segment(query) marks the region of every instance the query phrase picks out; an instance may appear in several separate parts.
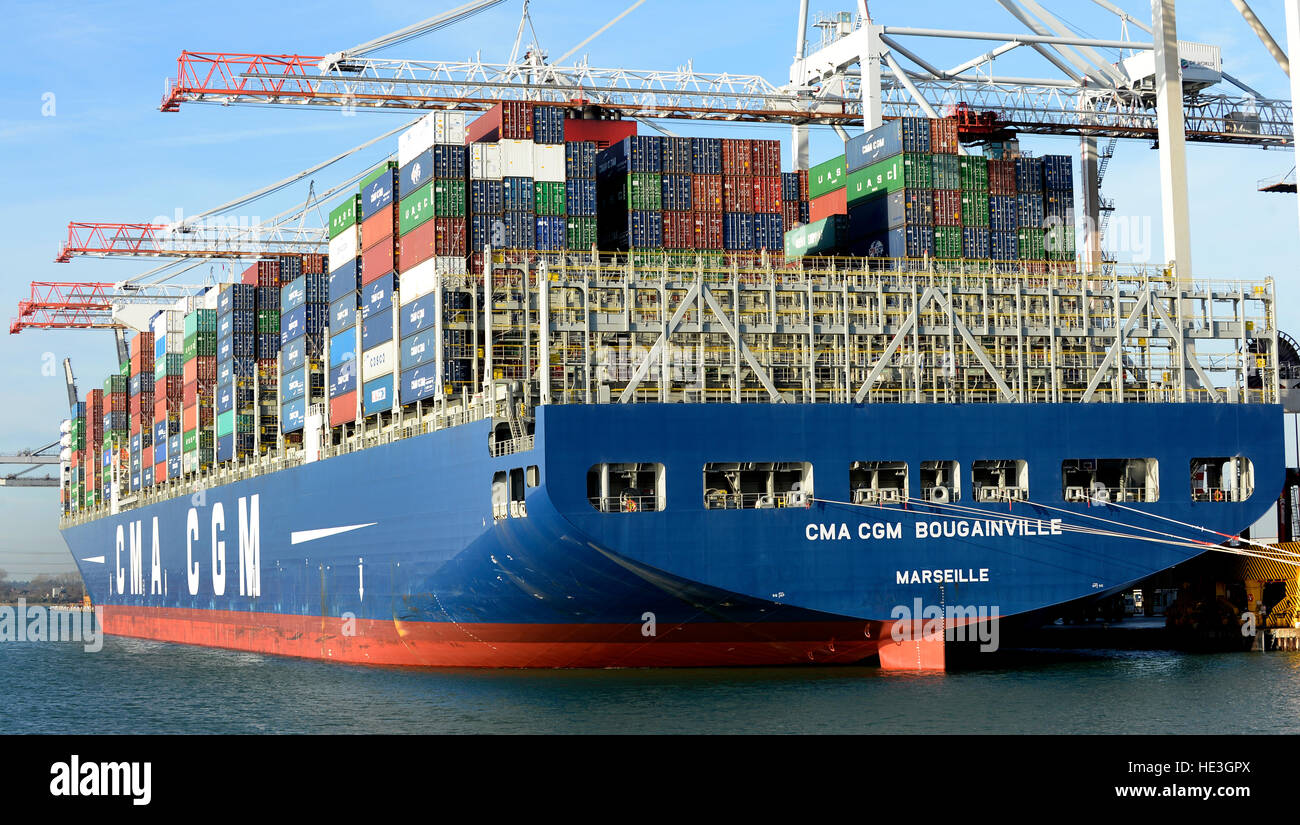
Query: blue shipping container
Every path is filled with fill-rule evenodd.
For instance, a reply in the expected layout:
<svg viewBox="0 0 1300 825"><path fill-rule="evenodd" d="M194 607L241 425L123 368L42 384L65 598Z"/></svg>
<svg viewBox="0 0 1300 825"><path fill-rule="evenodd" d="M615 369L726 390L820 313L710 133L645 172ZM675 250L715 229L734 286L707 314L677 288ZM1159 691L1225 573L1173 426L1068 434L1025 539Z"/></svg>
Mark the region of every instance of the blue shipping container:
<svg viewBox="0 0 1300 825"><path fill-rule="evenodd" d="M783 218L781 214L769 213L759 213L754 216L754 249L784 250L784 233Z"/></svg>
<svg viewBox="0 0 1300 825"><path fill-rule="evenodd" d="M362 287L361 298L361 315L363 319L370 317L374 313L381 312L392 305L392 296L396 281L396 275L385 275Z"/></svg>
<svg viewBox="0 0 1300 825"><path fill-rule="evenodd" d="M969 259L990 259L990 230L986 227L963 227L962 232L962 243L963 257Z"/></svg>
<svg viewBox="0 0 1300 825"><path fill-rule="evenodd" d="M662 171L662 138L651 136L630 136L612 145L598 154L596 164L598 177L639 172L658 173Z"/></svg>
<svg viewBox="0 0 1300 825"><path fill-rule="evenodd" d="M894 228L870 237L854 240L850 245L851 254L877 258L916 258L934 254L934 230L932 226L917 225Z"/></svg>
<svg viewBox="0 0 1300 825"><path fill-rule="evenodd" d="M596 175L596 144L592 141L575 141L565 143L565 170L566 180L587 179L594 179Z"/></svg>
<svg viewBox="0 0 1300 825"><path fill-rule="evenodd" d="M990 229L996 232L1010 232L1014 233L1018 226L1017 201L1016 196L1008 195L994 195L989 197Z"/></svg>
<svg viewBox="0 0 1300 825"><path fill-rule="evenodd" d="M305 424L306 398L299 398L282 404L280 416L281 431L287 434L302 430Z"/></svg>
<svg viewBox="0 0 1300 825"><path fill-rule="evenodd" d="M333 398L351 392L357 388L357 362L352 360L330 370L329 379L329 396Z"/></svg>
<svg viewBox="0 0 1300 825"><path fill-rule="evenodd" d="M692 172L696 174L722 174L722 144L720 138L691 138Z"/></svg>
<svg viewBox="0 0 1300 825"><path fill-rule="evenodd" d="M432 147L433 169L435 177L441 179L464 179L467 175L467 147L463 145L447 144L440 144Z"/></svg>
<svg viewBox="0 0 1300 825"><path fill-rule="evenodd" d="M330 335L335 335L356 325L358 309L357 298L354 294L330 305L329 326Z"/></svg>
<svg viewBox="0 0 1300 825"><path fill-rule="evenodd" d="M362 321L362 347L363 351L392 340L393 334L393 311L391 307L370 316Z"/></svg>
<svg viewBox="0 0 1300 825"><path fill-rule="evenodd" d="M728 250L748 250L754 248L754 215L750 213L724 212L723 229L724 248Z"/></svg>
<svg viewBox="0 0 1300 825"><path fill-rule="evenodd" d="M435 320L436 300L436 292L430 292L416 300L402 305L399 310L399 333L401 337L405 338L434 324Z"/></svg>
<svg viewBox="0 0 1300 825"><path fill-rule="evenodd" d="M692 154L690 138L668 137L662 140L662 150L661 169L664 174L690 174L692 169Z"/></svg>
<svg viewBox="0 0 1300 825"><path fill-rule="evenodd" d="M594 179L568 179L566 183L566 193L567 215L573 217L595 217L597 213L597 194L596 183ZM687 190L689 194L689 177Z"/></svg>
<svg viewBox="0 0 1300 825"><path fill-rule="evenodd" d="M504 211L503 180L472 180L470 184L470 207L471 213L476 215L482 213L497 215Z"/></svg>
<svg viewBox="0 0 1300 825"><path fill-rule="evenodd" d="M304 334L317 335L324 331L327 325L327 309L324 305L307 303L282 315L281 321L280 340L281 344Z"/></svg>
<svg viewBox="0 0 1300 825"><path fill-rule="evenodd" d="M438 389L436 372L434 364L428 363L402 372L400 376L400 403L409 403L426 399L436 395Z"/></svg>
<svg viewBox="0 0 1300 825"><path fill-rule="evenodd" d="M399 368L405 370L431 361L435 359L438 330L435 326L423 331L402 339L399 361Z"/></svg>
<svg viewBox="0 0 1300 825"><path fill-rule="evenodd" d="M506 211L526 212L530 213L535 211L535 204L534 181L532 177L503 177L502 184L503 200Z"/></svg>
<svg viewBox="0 0 1300 825"><path fill-rule="evenodd" d="M1023 192L1017 195L1017 223L1020 228L1041 228L1045 217L1043 198L1041 194Z"/></svg>
<svg viewBox="0 0 1300 825"><path fill-rule="evenodd" d="M425 150L399 169L398 178L398 201L405 199L434 178L434 165L433 148Z"/></svg>
<svg viewBox="0 0 1300 825"><path fill-rule="evenodd" d="M846 160L846 170L851 172L901 153L930 153L930 124L926 118L903 117L884 124L877 128L853 137L845 142Z"/></svg>
<svg viewBox="0 0 1300 825"><path fill-rule="evenodd" d="M364 384L362 394L362 405L364 414L371 414L386 411L392 408L394 383L391 374L370 380Z"/></svg>
<svg viewBox="0 0 1300 825"><path fill-rule="evenodd" d="M1018 260L1018 237L1016 231L991 231L990 236L990 257L995 260L1004 260L1013 261Z"/></svg>
<svg viewBox="0 0 1300 825"><path fill-rule="evenodd" d="M330 367L336 367L356 358L356 342L355 327L330 338Z"/></svg>
<svg viewBox="0 0 1300 825"><path fill-rule="evenodd" d="M1019 157L1015 159L1015 168L1016 186L1018 193L1034 193L1043 190L1043 166L1041 158Z"/></svg>
<svg viewBox="0 0 1300 825"><path fill-rule="evenodd" d="M661 190L662 210L667 211L688 211L692 208L691 201L691 177L686 174L664 174L661 179Z"/></svg>
<svg viewBox="0 0 1300 825"><path fill-rule="evenodd" d="M1064 190L1073 191L1072 161L1071 155L1046 155L1042 157L1043 167L1043 189L1060 191Z"/></svg>
<svg viewBox="0 0 1300 825"><path fill-rule="evenodd" d="M562 251L566 249L567 241L566 229L567 223L565 217L545 216L537 216L536 221L535 249L545 251Z"/></svg>
<svg viewBox="0 0 1300 825"><path fill-rule="evenodd" d="M328 301L333 302L338 300L350 293L355 293L361 289L359 259L349 259L347 262L329 274Z"/></svg>
<svg viewBox="0 0 1300 825"><path fill-rule="evenodd" d="M541 105L535 105L533 109L533 139L536 144L564 144L564 110L558 107Z"/></svg>
<svg viewBox="0 0 1300 825"><path fill-rule="evenodd" d="M395 202L395 192L396 170L389 170L367 186L361 191L362 199L362 222Z"/></svg>

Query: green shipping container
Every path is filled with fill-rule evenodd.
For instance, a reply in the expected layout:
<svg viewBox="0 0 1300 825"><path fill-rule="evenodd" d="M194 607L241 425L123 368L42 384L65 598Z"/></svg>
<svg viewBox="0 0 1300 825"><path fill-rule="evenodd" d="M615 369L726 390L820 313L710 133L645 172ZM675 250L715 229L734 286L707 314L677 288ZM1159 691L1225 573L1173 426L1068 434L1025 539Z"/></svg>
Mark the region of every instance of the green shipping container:
<svg viewBox="0 0 1300 825"><path fill-rule="evenodd" d="M440 217L463 217L466 213L466 200L465 181L457 179L439 179L433 182L434 188L434 210L436 215Z"/></svg>
<svg viewBox="0 0 1300 825"><path fill-rule="evenodd" d="M959 171L962 190L970 190L987 191L989 187L987 158L980 156L959 156Z"/></svg>
<svg viewBox="0 0 1300 825"><path fill-rule="evenodd" d="M183 374L184 355L181 353L166 353L163 358L155 361L155 372L157 377L175 376L179 376Z"/></svg>
<svg viewBox="0 0 1300 825"><path fill-rule="evenodd" d="M849 206L882 192L893 192L903 188L932 189L932 164L930 155L921 153L903 153L847 174L847 200Z"/></svg>
<svg viewBox="0 0 1300 825"><path fill-rule="evenodd" d="M269 309L257 311L257 332L260 334L280 333L280 322L281 318L279 310Z"/></svg>
<svg viewBox="0 0 1300 825"><path fill-rule="evenodd" d="M562 182L539 181L534 183L535 203L535 213L540 216L563 216L567 213L566 202L566 184Z"/></svg>
<svg viewBox="0 0 1300 825"><path fill-rule="evenodd" d="M332 239L347 229L354 226L358 223L358 217L360 213L360 194L355 194L350 196L341 204L330 212L329 219L329 238Z"/></svg>
<svg viewBox="0 0 1300 825"><path fill-rule="evenodd" d="M831 215L824 219L800 226L786 232L784 236L784 251L787 260L799 258L808 255L826 254L834 250L844 242L847 229L847 215Z"/></svg>
<svg viewBox="0 0 1300 825"><path fill-rule="evenodd" d="M987 191L981 191L963 190L961 196L961 206L962 222L964 226L973 227L987 227L989 223L989 197Z"/></svg>
<svg viewBox="0 0 1300 825"><path fill-rule="evenodd" d="M434 181L418 189L400 202L399 219L399 234L407 234L435 216L433 200L434 194Z"/></svg>
<svg viewBox="0 0 1300 825"><path fill-rule="evenodd" d="M597 219L593 217L568 217L566 226L567 246L569 250L590 250L597 242Z"/></svg>
<svg viewBox="0 0 1300 825"><path fill-rule="evenodd" d="M1023 260L1040 260L1045 259L1044 230L1036 228L1020 228L1018 232L1019 258Z"/></svg>
<svg viewBox="0 0 1300 825"><path fill-rule="evenodd" d="M119 393L123 393L127 392L127 376L118 373L109 375L106 379L104 385L103 390L105 394ZM104 403L107 405L107 398Z"/></svg>
<svg viewBox="0 0 1300 825"><path fill-rule="evenodd" d="M637 210L660 211L662 207L661 175L656 173L631 173L626 177L627 195L626 201L628 210Z"/></svg>
<svg viewBox="0 0 1300 825"><path fill-rule="evenodd" d="M233 409L225 412L218 413L216 417L216 433L218 437L222 437L234 433L235 413Z"/></svg>
<svg viewBox="0 0 1300 825"><path fill-rule="evenodd" d="M1074 226L1056 224L1045 230L1043 243L1046 255L1050 260L1065 261L1073 260L1076 256L1076 231Z"/></svg>
<svg viewBox="0 0 1300 825"><path fill-rule="evenodd" d="M949 189L954 190L961 189L960 156L945 154L932 154L933 178L932 189ZM985 171L987 176L987 166Z"/></svg>
<svg viewBox="0 0 1300 825"><path fill-rule="evenodd" d="M962 242L962 227L946 226L935 226L934 234L935 258L961 258L963 253Z"/></svg>
<svg viewBox="0 0 1300 825"><path fill-rule="evenodd" d="M841 155L814 166L809 171L808 179L809 197L814 198L845 187L847 179L845 155Z"/></svg>
<svg viewBox="0 0 1300 825"><path fill-rule="evenodd" d="M184 432L182 436L182 452L192 452L197 449L201 449L211 451L214 444L211 428L202 430L192 429Z"/></svg>

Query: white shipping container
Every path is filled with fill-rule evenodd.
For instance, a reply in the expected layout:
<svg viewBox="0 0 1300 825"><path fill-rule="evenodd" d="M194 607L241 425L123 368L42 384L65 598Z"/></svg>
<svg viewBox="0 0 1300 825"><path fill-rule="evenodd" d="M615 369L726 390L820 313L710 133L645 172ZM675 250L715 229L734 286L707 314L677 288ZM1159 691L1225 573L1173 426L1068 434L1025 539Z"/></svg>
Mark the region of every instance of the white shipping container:
<svg viewBox="0 0 1300 825"><path fill-rule="evenodd" d="M497 144L500 146L502 175L517 177L533 177L534 145L532 141L516 140L502 140Z"/></svg>
<svg viewBox="0 0 1300 825"><path fill-rule="evenodd" d="M470 161L470 178L480 180L500 180L502 176L502 157L501 148L498 144L482 143L471 144Z"/></svg>
<svg viewBox="0 0 1300 825"><path fill-rule="evenodd" d="M438 113L439 117L436 129L436 143L442 144L461 145L465 144L465 114L461 112L446 111Z"/></svg>
<svg viewBox="0 0 1300 825"><path fill-rule="evenodd" d="M435 287L437 271L436 258L431 258L402 273L400 279L400 304L405 305L433 291Z"/></svg>
<svg viewBox="0 0 1300 825"><path fill-rule="evenodd" d="M199 454L197 450L182 453L182 472L186 474L199 471Z"/></svg>
<svg viewBox="0 0 1300 825"><path fill-rule="evenodd" d="M361 380L364 382L383 375L391 374L397 362L394 342L390 341L363 352L361 368Z"/></svg>
<svg viewBox="0 0 1300 825"><path fill-rule="evenodd" d="M358 243L359 225L349 228L330 240L328 254L332 272L358 256Z"/></svg>
<svg viewBox="0 0 1300 825"><path fill-rule="evenodd" d="M552 145L548 144L534 144L533 172L532 176L536 181L557 182L565 182L565 146L561 144Z"/></svg>
<svg viewBox="0 0 1300 825"><path fill-rule="evenodd" d="M184 334L183 329L178 332L170 332L166 333L164 339L165 353L172 354L179 354L183 353L184 347Z"/></svg>
<svg viewBox="0 0 1300 825"><path fill-rule="evenodd" d="M438 112L428 114L399 136L397 157L399 166L404 166L436 142Z"/></svg>
<svg viewBox="0 0 1300 825"><path fill-rule="evenodd" d="M214 286L207 288L199 300L197 308L212 310L218 309L219 288Z"/></svg>
<svg viewBox="0 0 1300 825"><path fill-rule="evenodd" d="M439 274L455 274L464 275L468 273L466 261L465 257L455 256L438 256L432 259L437 265L436 269Z"/></svg>

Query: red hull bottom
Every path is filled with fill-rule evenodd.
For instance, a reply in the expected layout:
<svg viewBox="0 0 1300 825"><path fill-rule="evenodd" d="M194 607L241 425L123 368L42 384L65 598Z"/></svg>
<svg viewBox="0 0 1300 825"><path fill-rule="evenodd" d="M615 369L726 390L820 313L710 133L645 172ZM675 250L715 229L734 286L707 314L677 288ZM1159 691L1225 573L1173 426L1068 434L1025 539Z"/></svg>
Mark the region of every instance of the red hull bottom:
<svg viewBox="0 0 1300 825"><path fill-rule="evenodd" d="M541 624L471 624L387 621L171 608L142 608L104 606L105 632L112 635L357 664L434 667L556 668L752 666L758 665L851 664L876 655L883 639L892 645L887 626L877 622L858 622L660 625L655 636L643 636L641 625ZM916 654L891 657L890 669L916 670Z"/></svg>

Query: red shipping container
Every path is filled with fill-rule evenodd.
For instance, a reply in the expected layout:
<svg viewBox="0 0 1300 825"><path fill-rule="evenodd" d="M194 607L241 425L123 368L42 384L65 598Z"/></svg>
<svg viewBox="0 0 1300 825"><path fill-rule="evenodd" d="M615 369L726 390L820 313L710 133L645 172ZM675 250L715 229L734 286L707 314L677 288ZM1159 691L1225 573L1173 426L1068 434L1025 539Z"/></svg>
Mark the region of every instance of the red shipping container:
<svg viewBox="0 0 1300 825"><path fill-rule="evenodd" d="M532 140L534 121L533 103L525 101L503 101L501 105L501 124L500 135L501 139L524 140Z"/></svg>
<svg viewBox="0 0 1300 825"><path fill-rule="evenodd" d="M782 205L783 226L787 231L801 224L800 211L800 206L798 202L784 201Z"/></svg>
<svg viewBox="0 0 1300 825"><path fill-rule="evenodd" d="M264 260L256 262L257 272L256 284L261 287L277 287L281 286L280 272L280 266L278 260Z"/></svg>
<svg viewBox="0 0 1300 825"><path fill-rule="evenodd" d="M199 427L211 427L213 422L213 406L186 406L182 412L181 420L183 431L189 431Z"/></svg>
<svg viewBox="0 0 1300 825"><path fill-rule="evenodd" d="M356 417L356 409L358 400L357 389L347 393L334 397L330 399L330 424L334 425L353 422Z"/></svg>
<svg viewBox="0 0 1300 825"><path fill-rule="evenodd" d="M396 234L397 226L397 204L393 203L390 207L386 207L363 221L361 227L360 245L363 250L376 245Z"/></svg>
<svg viewBox="0 0 1300 825"><path fill-rule="evenodd" d="M780 165L780 142L775 140L752 140L751 145L751 171L748 173L757 176L779 176L781 172Z"/></svg>
<svg viewBox="0 0 1300 825"><path fill-rule="evenodd" d="M240 284L256 286L257 281L257 263L252 264L241 273L240 280Z"/></svg>
<svg viewBox="0 0 1300 825"><path fill-rule="evenodd" d="M316 253L302 255L304 274L325 274L325 255Z"/></svg>
<svg viewBox="0 0 1300 825"><path fill-rule="evenodd" d="M723 214L719 212L705 212L697 211L692 213L694 217L694 245L696 249L707 250L721 250L723 246Z"/></svg>
<svg viewBox="0 0 1300 825"><path fill-rule="evenodd" d="M753 211L757 213L778 213L782 212L781 179L779 175L773 176L756 176L752 178L754 195L753 202Z"/></svg>
<svg viewBox="0 0 1300 825"><path fill-rule="evenodd" d="M958 154L958 134L956 118L950 118L933 119L929 120L931 133L930 138L930 148L932 154Z"/></svg>
<svg viewBox="0 0 1300 825"><path fill-rule="evenodd" d="M387 273L393 272L396 260L394 253L393 239L389 238L384 242L379 243L362 253L362 285L367 284Z"/></svg>
<svg viewBox="0 0 1300 825"><path fill-rule="evenodd" d="M603 120L565 119L565 142L591 141L595 143L598 152L628 137L637 135L636 120Z"/></svg>
<svg viewBox="0 0 1300 825"><path fill-rule="evenodd" d="M400 267L399 271L407 271L434 256L464 256L466 245L466 230L465 219L457 217L442 217L428 221L399 238L399 248L398 260Z"/></svg>
<svg viewBox="0 0 1300 825"><path fill-rule="evenodd" d="M129 354L133 365L137 357L142 354L147 353L150 360L154 359L154 337L152 332L140 332L131 341L129 350Z"/></svg>
<svg viewBox="0 0 1300 825"><path fill-rule="evenodd" d="M799 184L799 201L809 201L809 195L808 170L800 170L797 172Z"/></svg>
<svg viewBox="0 0 1300 825"><path fill-rule="evenodd" d="M182 395L183 388L184 384L182 376L172 375L155 379L154 395L158 399L165 399L171 401L179 401Z"/></svg>
<svg viewBox="0 0 1300 825"><path fill-rule="evenodd" d="M934 206L933 211L933 223L937 226L961 226L961 190L935 189L933 193Z"/></svg>
<svg viewBox="0 0 1300 825"><path fill-rule="evenodd" d="M153 457L153 445L141 447L141 466L151 466L154 464Z"/></svg>
<svg viewBox="0 0 1300 825"><path fill-rule="evenodd" d="M695 217L693 213L668 211L663 213L663 248L668 249L693 249L695 245L694 236Z"/></svg>
<svg viewBox="0 0 1300 825"><path fill-rule="evenodd" d="M723 175L723 207L725 212L741 212L752 213L754 209L754 191L751 177Z"/></svg>
<svg viewBox="0 0 1300 825"><path fill-rule="evenodd" d="M109 393L108 412L127 412L128 397L126 392L120 393Z"/></svg>
<svg viewBox="0 0 1300 825"><path fill-rule="evenodd" d="M999 160L989 159L988 164L989 191L991 195L1016 195L1015 160Z"/></svg>
<svg viewBox="0 0 1300 825"><path fill-rule="evenodd" d="M722 175L693 175L691 179L692 201L692 208L697 211L723 212Z"/></svg>
<svg viewBox="0 0 1300 825"><path fill-rule="evenodd" d="M159 484L167 480L167 465L166 461L155 463L154 470L154 480L155 484Z"/></svg>
<svg viewBox="0 0 1300 825"><path fill-rule="evenodd" d="M722 171L724 176L752 175L752 140L730 139L723 138L722 143Z"/></svg>
<svg viewBox="0 0 1300 825"><path fill-rule="evenodd" d="M812 223L836 214L842 214L847 215L846 188L840 188L813 199L809 203L809 218Z"/></svg>

